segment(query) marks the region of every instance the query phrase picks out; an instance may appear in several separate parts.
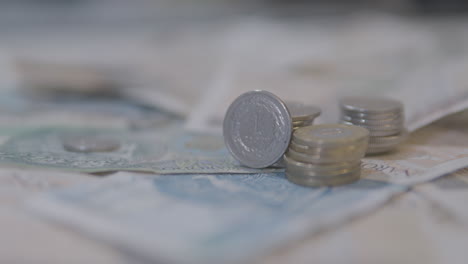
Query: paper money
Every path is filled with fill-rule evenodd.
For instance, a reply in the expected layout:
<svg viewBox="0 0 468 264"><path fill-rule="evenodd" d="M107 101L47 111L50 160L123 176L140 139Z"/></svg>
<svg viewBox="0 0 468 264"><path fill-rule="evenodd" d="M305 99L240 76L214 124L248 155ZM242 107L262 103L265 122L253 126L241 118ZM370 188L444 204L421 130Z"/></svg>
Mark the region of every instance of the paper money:
<svg viewBox="0 0 468 264"><path fill-rule="evenodd" d="M23 204L25 200L42 192L83 184L93 184L100 181L99 177L84 174L46 170L28 170L16 168L0 168L0 231L3 235L0 239L0 263L43 263L70 262L70 255L74 257L74 262L125 263L126 257L107 246L88 239L41 221L24 211ZM44 237L49 240L44 244ZM38 247L40 243L45 245Z"/></svg>
<svg viewBox="0 0 468 264"><path fill-rule="evenodd" d="M15 209L2 207L0 210L0 231L3 235L0 238L0 262L5 263L94 263L112 264L139 263L134 260L130 262L127 257L118 251L107 246L64 229L63 227L58 227L32 217L30 213Z"/></svg>
<svg viewBox="0 0 468 264"><path fill-rule="evenodd" d="M51 168L74 171L95 172L124 170L131 171L145 171L164 174L185 173L257 173L261 171L241 166L228 152L221 136L185 133L179 125L175 124L155 131L139 132L122 132L102 130L88 130L64 129L60 130L48 129L33 131L9 138L0 148L0 164L13 164L28 167ZM396 152L378 156L367 157L362 160L362 169L376 172L385 180L402 184L413 184L431 180L444 174L452 172L468 164L468 148L459 146L443 146L426 143L422 145L416 144L405 144ZM64 146L65 140L71 136L100 136L121 142L118 150L110 152L80 153L75 151L67 151ZM284 171L280 168L273 167L262 170L262 172ZM421 138L415 134L414 138Z"/></svg>
<svg viewBox="0 0 468 264"><path fill-rule="evenodd" d="M23 96L16 91L4 92L0 90L0 128L0 135L12 135L37 129L50 128L74 128L79 129L88 128L113 130L136 129L148 128L162 126L173 121L174 116L161 111L139 105L116 99L109 99L70 97L50 97L44 96L39 98Z"/></svg>
<svg viewBox="0 0 468 264"><path fill-rule="evenodd" d="M319 106L323 111L317 122L335 122L339 121L337 108L339 97L350 95L388 96L402 101L405 107L406 125L411 132L445 115L468 108L468 93L466 75L468 58L459 54L466 54L465 49L468 40L458 37L459 34L466 34L466 29L456 25L452 34L442 30L429 31L427 25L388 18L371 17L348 22L345 26L333 23L326 28L309 23L291 25L286 23L280 24L265 20L252 20L236 30L237 38L233 38L237 48L232 50L227 56L227 66L220 68L218 76L200 104L192 113L187 126L190 130L216 133L220 134L222 119L227 107L238 95L250 90L261 89L270 91L287 101L297 101ZM452 54L451 49L455 45L460 53Z"/></svg>
<svg viewBox="0 0 468 264"><path fill-rule="evenodd" d="M98 184L90 184L53 193L31 201L31 207L40 214L71 227L83 230L86 234L119 247L154 262L173 261L179 263L244 263L252 257L288 242L319 231L328 226L344 222L353 217L368 211L380 205L396 193L404 191L406 187L378 181L365 179L342 188L306 188L288 182L283 174L189 175L148 175L120 172L105 179Z"/></svg>
<svg viewBox="0 0 468 264"><path fill-rule="evenodd" d="M452 263L465 263L467 254L465 245L468 241L468 226L460 222L459 218L444 207L428 199L422 194L416 191L404 194L395 198L389 203L374 212L360 218L347 224L316 236L310 236L306 239L258 259L254 263L258 264L263 263L333 263L337 264L344 263L427 263L435 264Z"/></svg>
<svg viewBox="0 0 468 264"><path fill-rule="evenodd" d="M65 172L59 172L48 170L34 170L34 171L23 169L9 167L11 168L0 168L0 203L3 206L13 207L32 195L42 192L71 186L83 183L91 183L99 180L99 178L84 174Z"/></svg>
<svg viewBox="0 0 468 264"><path fill-rule="evenodd" d="M152 131L148 132L136 133L88 130L37 130L9 138L0 148L0 164L12 164L18 166L56 169L87 172L96 172L124 170L129 171L144 171L164 174L191 173L257 173L261 170L242 167L229 153L225 147L221 136L192 134L183 132L177 124L157 132ZM376 172L381 179L402 184L413 184L431 180L444 174L452 172L468 164L468 148L448 146L439 146L408 144L401 146L398 152L391 153L386 155L363 158L362 169ZM120 146L116 151L108 152L81 153L74 151L67 151L64 147L67 138L77 136L83 137L87 135L93 137L99 136L120 142ZM265 172L285 171L281 168L272 167L260 171Z"/></svg>
<svg viewBox="0 0 468 264"><path fill-rule="evenodd" d="M194 263L224 262L228 261L241 262L268 252L310 234L321 232L378 207L391 197L408 189L410 185L434 179L466 165L466 148L440 147L434 148L413 144L404 147L397 153L374 159L363 159L362 177L358 182L345 186L329 188L306 188L288 182L283 173L203 175L148 175L121 172L106 179L99 184L93 184L56 192L34 199L32 206L35 211L49 218L80 230L85 230L87 234L152 260L170 260Z"/></svg>
<svg viewBox="0 0 468 264"><path fill-rule="evenodd" d="M433 182L422 185L417 187L416 190L426 196L427 198L445 208L455 215L462 222L468 225L468 214L466 211L466 204L468 201L468 167L467 167Z"/></svg>
<svg viewBox="0 0 468 264"><path fill-rule="evenodd" d="M0 163L5 165L12 164L16 166L55 169L70 171L94 172L117 171L121 170L130 171L143 171L163 174L192 173L257 173L261 170L241 166L226 150L222 137L188 134L182 131L180 125L174 125L154 131L140 132L121 132L104 130L54 129L36 130L9 138L0 148ZM105 141L110 141L118 143L118 147L109 151L82 152L67 148L70 140L78 138L82 140L88 138L92 141L101 138ZM280 170L277 168L269 168L261 171L265 172Z"/></svg>

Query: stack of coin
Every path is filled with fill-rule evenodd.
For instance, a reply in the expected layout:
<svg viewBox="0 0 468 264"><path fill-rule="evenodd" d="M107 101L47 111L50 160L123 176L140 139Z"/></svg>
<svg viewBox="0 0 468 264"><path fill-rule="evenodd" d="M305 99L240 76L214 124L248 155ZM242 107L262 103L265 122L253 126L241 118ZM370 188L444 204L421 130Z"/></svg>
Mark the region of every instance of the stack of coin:
<svg viewBox="0 0 468 264"><path fill-rule="evenodd" d="M369 144L367 154L377 154L387 152L396 148L406 138L408 133L404 127L404 115L402 103L392 99L372 97L348 97L341 100L340 106L341 108L341 120L343 124L349 124L359 126L368 129L370 134Z"/></svg>
<svg viewBox="0 0 468 264"><path fill-rule="evenodd" d="M340 124L324 124L299 128L293 133L292 140L284 159L286 166L286 175L289 180L300 185L313 186L329 186L349 183L358 180L360 176L361 166L361 158L365 156L369 138L369 133L366 129L356 126Z"/></svg>
<svg viewBox="0 0 468 264"><path fill-rule="evenodd" d="M301 127L303 127L312 125L314 120L321 114L321 112L320 108L314 106L301 103L297 102L287 102L286 104L292 118L293 130L295 130Z"/></svg>

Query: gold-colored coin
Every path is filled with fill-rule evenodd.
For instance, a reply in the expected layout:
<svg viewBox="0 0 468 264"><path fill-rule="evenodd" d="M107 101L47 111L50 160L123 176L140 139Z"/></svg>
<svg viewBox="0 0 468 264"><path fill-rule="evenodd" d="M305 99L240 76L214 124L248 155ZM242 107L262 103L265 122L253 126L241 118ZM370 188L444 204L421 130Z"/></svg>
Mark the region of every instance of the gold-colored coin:
<svg viewBox="0 0 468 264"><path fill-rule="evenodd" d="M366 129L358 126L342 124L323 124L319 125L309 126L297 129L293 134L293 140L297 143L301 145L308 146L335 146L352 145L357 142L361 142L367 140L369 136L369 131Z"/></svg>
<svg viewBox="0 0 468 264"><path fill-rule="evenodd" d="M348 173L337 176L325 178L309 177L286 171L286 176L288 180L296 184L312 187L333 186L347 184L354 182L360 179L361 172L361 168L359 166L356 170Z"/></svg>

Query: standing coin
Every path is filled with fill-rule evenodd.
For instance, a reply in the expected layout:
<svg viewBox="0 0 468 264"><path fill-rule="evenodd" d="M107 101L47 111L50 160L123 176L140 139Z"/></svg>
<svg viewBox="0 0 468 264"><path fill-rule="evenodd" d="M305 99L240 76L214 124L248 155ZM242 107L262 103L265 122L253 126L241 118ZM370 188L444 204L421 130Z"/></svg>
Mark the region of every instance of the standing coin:
<svg viewBox="0 0 468 264"><path fill-rule="evenodd" d="M287 149L291 138L292 130L292 118L284 102L272 93L265 91L252 91L243 94L233 101L228 109L224 119L223 128L223 134L225 143L232 156L242 164L248 167L255 168L262 168L270 166L280 160Z"/></svg>

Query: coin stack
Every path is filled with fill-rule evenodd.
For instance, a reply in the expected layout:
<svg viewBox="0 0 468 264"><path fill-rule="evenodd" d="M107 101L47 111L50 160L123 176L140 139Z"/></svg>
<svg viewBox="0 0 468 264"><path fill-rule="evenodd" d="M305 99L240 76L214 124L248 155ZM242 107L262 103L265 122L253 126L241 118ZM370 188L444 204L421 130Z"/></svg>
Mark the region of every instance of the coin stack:
<svg viewBox="0 0 468 264"><path fill-rule="evenodd" d="M361 159L365 156L369 138L369 134L368 130L357 126L340 124L323 124L318 125L303 127L296 130L293 134L291 142L287 152L284 157L286 168L286 175L289 180L297 184L308 186L329 186L349 183L359 179L361 171Z"/></svg>
<svg viewBox="0 0 468 264"><path fill-rule="evenodd" d="M286 104L292 118L293 130L297 130L298 128L312 125L314 120L321 114L321 112L320 108L314 106L301 103L297 102L287 102Z"/></svg>
<svg viewBox="0 0 468 264"><path fill-rule="evenodd" d="M367 97L348 97L341 100L340 106L341 108L341 119L343 124L349 124L359 126L368 129L370 133L369 145L366 154L378 154L387 152L395 149L401 143L405 140L408 134L404 126L404 117L403 106L401 102L387 98Z"/></svg>

